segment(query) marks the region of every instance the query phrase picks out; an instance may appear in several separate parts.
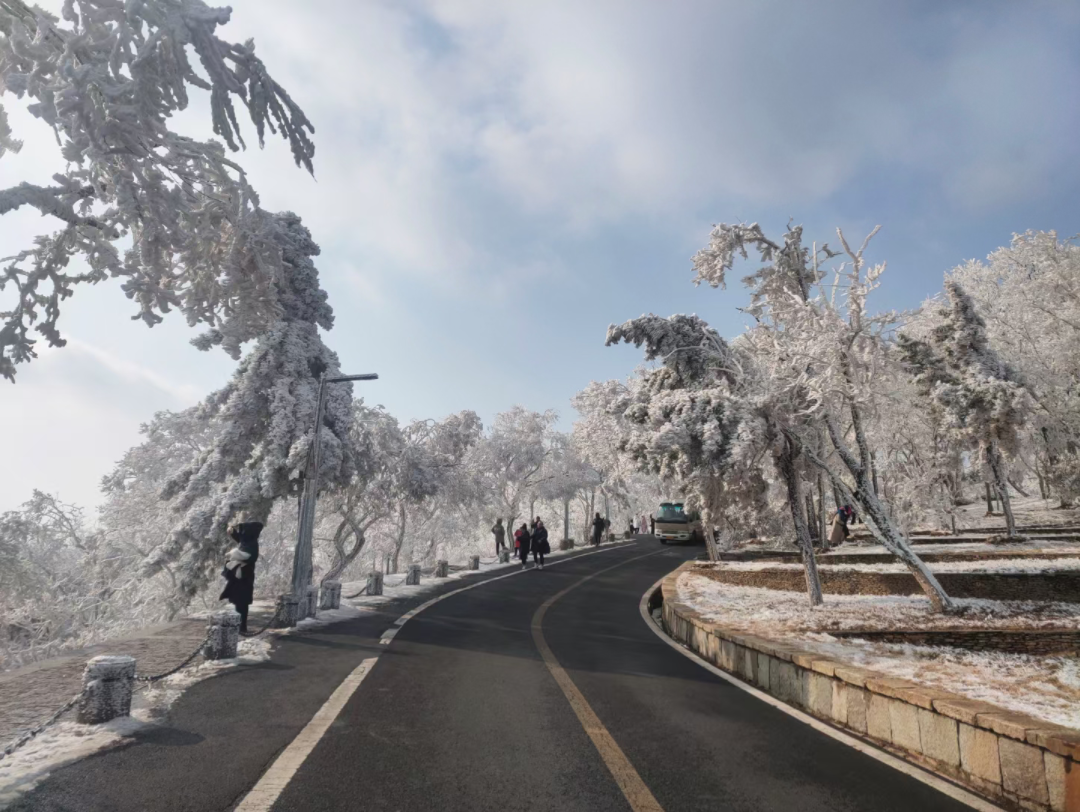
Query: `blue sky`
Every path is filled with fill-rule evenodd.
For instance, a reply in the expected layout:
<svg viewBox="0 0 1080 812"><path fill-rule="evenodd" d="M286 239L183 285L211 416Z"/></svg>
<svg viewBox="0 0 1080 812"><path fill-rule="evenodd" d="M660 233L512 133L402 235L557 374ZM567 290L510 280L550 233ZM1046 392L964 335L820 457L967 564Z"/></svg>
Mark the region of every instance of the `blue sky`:
<svg viewBox="0 0 1080 812"><path fill-rule="evenodd" d="M693 288L689 260L717 221L757 220L777 235L789 219L805 224L807 239L833 240L838 225L854 240L881 223L869 258L889 264L878 307L910 308L939 289L943 272L969 258L980 258L1027 228L1079 233L1080 7L1073 3L657 2L650 0L393 2L233 0L233 18L222 34L237 41L252 37L274 76L287 87L316 125L316 179L293 167L286 148L277 141L240 155L268 209L292 209L302 216L324 250L317 262L338 319L327 341L340 353L346 373L378 371L382 379L360 391L406 420L474 408L485 419L514 404L557 409L571 422L569 398L591 380L625 376L640 360L633 348L602 346L606 325L645 313L697 312L728 336L741 330L743 290ZM200 353L186 344L192 333L177 316L151 330L129 318L134 308L108 283L69 299L60 326L72 343L21 369L18 383L0 393L5 464L0 471L0 510L17 506L35 486L88 505L98 501L97 483L157 409L188 407L225 381L235 364L219 352ZM52 137L4 96L23 154L3 157L4 183L47 176L59 167ZM0 250L5 257L27 244L42 222L21 211L0 219ZM205 100L198 95L178 127L206 136Z"/></svg>

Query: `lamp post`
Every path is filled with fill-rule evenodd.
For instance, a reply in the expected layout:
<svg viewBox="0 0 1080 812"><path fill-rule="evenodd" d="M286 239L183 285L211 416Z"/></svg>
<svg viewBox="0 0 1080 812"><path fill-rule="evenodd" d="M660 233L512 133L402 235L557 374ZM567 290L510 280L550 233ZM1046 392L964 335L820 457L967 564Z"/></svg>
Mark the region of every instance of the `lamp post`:
<svg viewBox="0 0 1080 812"><path fill-rule="evenodd" d="M298 525L298 536L294 556L292 580L292 594L299 598L303 597L312 577L313 568L312 557L312 541L321 457L321 444L320 435L325 403L326 385L354 381L379 379L377 374L365 374L348 376L326 377L324 372L320 379L312 447L309 453Z"/></svg>

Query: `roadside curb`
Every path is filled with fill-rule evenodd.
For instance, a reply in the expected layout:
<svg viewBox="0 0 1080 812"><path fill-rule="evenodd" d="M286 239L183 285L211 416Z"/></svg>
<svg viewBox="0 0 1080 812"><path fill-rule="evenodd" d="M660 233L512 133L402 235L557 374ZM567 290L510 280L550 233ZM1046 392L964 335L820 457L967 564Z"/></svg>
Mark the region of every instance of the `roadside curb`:
<svg viewBox="0 0 1080 812"><path fill-rule="evenodd" d="M959 783L1009 809L1038 810L1048 812L1080 812L1080 731L1054 725L983 702L829 659L788 642L779 642L728 630L679 601L676 581L694 563L689 561L664 578L648 595L649 600L663 599L663 627L669 636L709 663L757 688L762 692L856 736L863 737L910 762Z"/></svg>

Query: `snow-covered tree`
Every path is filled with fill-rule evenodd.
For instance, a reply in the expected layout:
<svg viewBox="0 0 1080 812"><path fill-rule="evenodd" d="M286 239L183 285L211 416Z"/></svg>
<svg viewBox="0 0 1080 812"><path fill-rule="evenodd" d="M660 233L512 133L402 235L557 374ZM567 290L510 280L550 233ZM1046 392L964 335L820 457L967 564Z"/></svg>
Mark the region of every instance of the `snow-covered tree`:
<svg viewBox="0 0 1080 812"><path fill-rule="evenodd" d="M1017 536L1009 492L1006 455L1018 451L1019 431L1026 419L1029 408L1027 392L1019 376L990 346L984 321L978 313L972 299L954 279L945 279L946 306L939 311L940 322L926 342L901 336L901 346L917 384L940 411L946 427L979 453L990 474L1005 514L1008 538Z"/></svg>
<svg viewBox="0 0 1080 812"><path fill-rule="evenodd" d="M1021 376L1032 401L1028 422L1021 433L1021 446L1014 459L1033 473L1044 496L1057 495L1065 506L1080 498L1080 388L1075 385L1080 376L1080 247L1072 240L1059 240L1055 232L1029 232L1014 236L1011 245L992 252L985 262L971 261L952 270L947 276L960 284L972 298L986 325L987 338L1001 358Z"/></svg>
<svg viewBox="0 0 1080 812"><path fill-rule="evenodd" d="M203 342L220 343L237 358L243 341L260 336L282 316L279 280L287 271L273 240L267 240L267 218L240 167L228 158L223 144L182 136L169 128L170 117L189 106L189 86L209 91L214 131L232 151L243 145L235 101L241 102L261 141L267 128L288 140L297 163L311 170L313 127L283 88L270 77L250 41L240 46L222 39L215 32L230 19L230 8L211 8L199 0L146 0L124 3L113 0L66 0L62 20L18 0L1 0L0 5L0 92L32 99L28 110L54 131L64 158L50 187L25 183L0 191L0 215L28 205L59 222L59 229L36 238L34 245L8 259L0 275L0 290L11 288L14 300L0 312L0 374L14 381L15 365L35 357L33 328L55 347L65 344L57 326L62 302L79 285L117 276L138 308L136 316L152 326L175 307L192 325L205 324L212 332ZM20 149L0 108L0 157ZM198 57L202 74L189 61L190 50Z"/></svg>
<svg viewBox="0 0 1080 812"><path fill-rule="evenodd" d="M395 461L394 473L395 481L392 493L392 504L395 509L394 524L395 533L391 555L391 572L398 572L400 556L408 534L420 537L437 525L440 512L445 506L440 498L452 474L461 464L466 454L479 440L483 426L478 416L473 411L464 411L437 422L432 420L414 421L402 432L403 445Z"/></svg>
<svg viewBox="0 0 1080 812"><path fill-rule="evenodd" d="M545 463L552 452L553 428L558 416L554 411L534 412L519 406L514 407L496 416L488 432L476 445L470 464L489 496L491 517L502 517L507 527L512 529L519 518L523 517L531 495L536 493L540 484L545 478Z"/></svg>
<svg viewBox="0 0 1080 812"><path fill-rule="evenodd" d="M797 529L800 524L799 476L788 453L801 456L827 475L842 500L854 505L880 542L907 567L938 611L951 609L951 602L933 574L917 556L880 497L875 481L875 457L866 428L876 400L875 382L885 355L884 334L895 320L895 314L868 315L866 301L886 266L866 268L863 253L876 228L857 251L852 250L841 232L837 233L848 261L837 269L835 282L827 288L822 285L825 274L820 264L840 254L823 247L803 248L801 228L789 228L782 248L762 236L759 228L716 227L708 249L694 257L700 280L715 286L722 285L737 253L746 256L746 245L755 248L763 266L744 281L753 288L751 312L758 324L744 336L758 369L757 384L773 391L771 416L786 444L777 457L778 470L789 485L789 499ZM826 455L823 434L827 436L832 451ZM854 440L854 449L847 444L848 428Z"/></svg>
<svg viewBox="0 0 1080 812"><path fill-rule="evenodd" d="M168 482L162 492L182 516L153 563L182 561L182 590L189 596L216 573L218 556L228 546L227 527L239 517L265 523L275 499L298 493L312 447L320 377L341 375L338 358L322 341L318 327L331 328L334 319L311 258L320 250L295 214L266 215L259 242L243 262L257 263L265 255L276 255L274 262L283 272L273 282L281 311L239 366L228 385L204 399L199 417L214 424L214 442ZM355 467L355 453L348 439L353 417L350 382L327 387L320 439L322 443L320 485L328 491L347 483ZM210 333L208 341L220 340L219 333Z"/></svg>
<svg viewBox="0 0 1080 812"><path fill-rule="evenodd" d="M624 341L644 348L646 361L660 360L660 367L641 372L641 384L619 407L629 428L619 448L644 469L678 485L689 498L690 506L701 508L706 530L706 540L712 559L717 557L712 529L719 514L718 494L726 469L733 437L739 422L739 412L731 393L735 360L726 342L699 317L678 315L666 319L649 314L608 329L607 341L609 345Z"/></svg>

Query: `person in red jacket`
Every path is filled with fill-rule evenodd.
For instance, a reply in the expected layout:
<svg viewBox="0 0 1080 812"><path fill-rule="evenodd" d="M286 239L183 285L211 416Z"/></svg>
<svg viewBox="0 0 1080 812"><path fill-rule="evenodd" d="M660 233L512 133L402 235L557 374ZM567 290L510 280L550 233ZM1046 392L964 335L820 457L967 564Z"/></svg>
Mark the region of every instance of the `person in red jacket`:
<svg viewBox="0 0 1080 812"><path fill-rule="evenodd" d="M519 529L514 533L515 543L515 547L522 564L522 569L527 569L527 560L531 545L531 536L526 523L523 523Z"/></svg>

